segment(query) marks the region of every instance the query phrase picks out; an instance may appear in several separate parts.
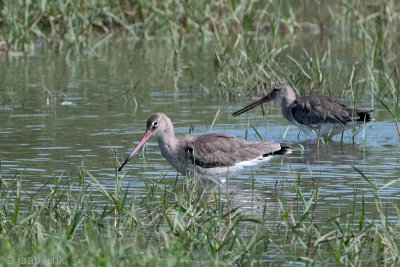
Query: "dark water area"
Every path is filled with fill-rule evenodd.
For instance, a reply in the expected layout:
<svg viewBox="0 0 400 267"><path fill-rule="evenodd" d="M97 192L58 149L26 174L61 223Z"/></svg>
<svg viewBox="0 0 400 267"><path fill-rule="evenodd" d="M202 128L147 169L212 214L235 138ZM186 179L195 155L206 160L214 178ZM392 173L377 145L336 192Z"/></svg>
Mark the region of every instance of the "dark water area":
<svg viewBox="0 0 400 267"><path fill-rule="evenodd" d="M295 147L293 153L283 157L278 157L260 168L231 179L229 183L233 201L252 216L256 216L262 212L264 204L272 214L278 207L280 201L289 206L295 206L298 201L294 187L298 180L306 198L316 189L320 187L318 213L328 215L338 212L336 208L351 209L354 198L359 204L363 195L371 208L375 205L371 187L352 166L357 168L379 187L400 178L400 147L396 127L388 113L377 102L373 105L376 121L367 125L353 140L351 131L346 132L342 141L338 135L331 143L317 145L315 140L309 139L283 118L278 103L265 104L266 117L262 116L261 108L257 108L236 118L232 117L232 113L251 101L250 97L238 96L230 100L218 94L217 75L214 50L209 46L190 42L177 55L169 41L149 41L135 45L119 44L99 54L86 54L68 57L48 52L29 54L0 55L0 146L1 178L5 180L21 179L23 192L34 192L45 184L50 187L60 179L77 179L83 160L85 169L107 188L112 189L115 183L116 169L143 136L146 120L155 112L164 112L173 120L177 137L190 133L198 134L214 132L233 135L250 140L260 140L253 126L264 140L283 141ZM152 138L145 148L145 152L141 153L124 168L122 175L126 175L123 185L129 185L132 195L144 196L147 192L145 184L154 180L167 184L174 183L177 173L160 154L156 139ZM378 193L390 202L399 200L400 183L395 182ZM357 107L372 108L371 93L355 100ZM298 51L298 58L304 51L291 44L291 51ZM343 69L351 69L351 62L341 62ZM336 51L346 50L337 46ZM255 185L252 191L252 177Z"/></svg>

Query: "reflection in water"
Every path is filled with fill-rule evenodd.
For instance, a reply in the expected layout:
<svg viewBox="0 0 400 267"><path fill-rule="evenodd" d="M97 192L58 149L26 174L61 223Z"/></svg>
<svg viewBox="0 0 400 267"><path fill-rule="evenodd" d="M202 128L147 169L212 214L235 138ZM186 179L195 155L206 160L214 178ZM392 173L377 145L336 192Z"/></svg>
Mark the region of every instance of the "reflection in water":
<svg viewBox="0 0 400 267"><path fill-rule="evenodd" d="M247 218L259 219L263 217L266 221L270 220L275 220L279 207L279 202L278 197L281 195L276 187L265 190L257 186L253 188L248 188L244 187L236 181L229 179L224 183L216 183L208 179L203 179L197 180L190 178L179 177L180 181L174 186L174 191L181 187L189 199L194 193L198 196L201 196L199 200L205 203L212 203L217 202L224 214L233 213L240 213ZM286 198L287 204L294 203L292 198Z"/></svg>
<svg viewBox="0 0 400 267"><path fill-rule="evenodd" d="M204 50L198 44L185 47L178 58L179 78L171 62L173 55L167 43L153 42L141 47L115 49L106 55L97 57L82 57L66 61L63 57L50 54L39 54L12 60L0 59L0 155L2 180L21 176L24 191L32 192L46 184L51 187L57 179L77 178L81 164L108 189L114 188L115 169L136 144L131 141L141 139L144 129L144 123L150 115L156 112L165 112L174 122L177 136L183 136L191 132L198 134L214 132L233 135L255 141L260 139L254 128L264 139L279 142L285 134L284 141L294 146L294 152L282 158L277 158L262 166L230 180L228 186L232 207L240 207L247 215L258 217L266 204L266 212L272 214L282 202L286 209L297 202L295 184L299 185L305 197L309 197L315 188L320 188L318 213L329 213L337 205L347 206L355 197L359 203L363 194L366 198L366 205L373 205L372 191L367 181L353 169L352 164L360 170L379 187L400 177L399 139L395 127L387 113L379 106L375 108L374 115L376 122L367 126L356 136L354 145L350 130L345 135L342 143L337 135L329 144L320 144L319 148L285 120L278 105L274 103L265 106L266 117L262 116L260 107L238 118L234 118L230 115L250 100L243 97L229 103L224 102L214 93L216 76L213 51ZM127 167L125 185L129 184L131 193L142 197L147 193L145 183L153 179L169 185L175 182L176 172L161 155L156 142L152 142ZM394 183L379 193L390 201L399 198L400 183ZM357 99L356 106L365 107L367 99ZM219 108L219 113L211 132L210 127Z"/></svg>
<svg viewBox="0 0 400 267"><path fill-rule="evenodd" d="M278 199L278 193L274 190L262 191L259 189L254 190L241 188L240 186L231 186L230 188L228 183L227 185L228 189L227 192L229 192L228 196L226 197L229 201L232 209L238 208L247 218L254 218L256 219L265 218L266 221L270 220L274 220L278 211L279 206ZM225 188L221 189L224 190Z"/></svg>

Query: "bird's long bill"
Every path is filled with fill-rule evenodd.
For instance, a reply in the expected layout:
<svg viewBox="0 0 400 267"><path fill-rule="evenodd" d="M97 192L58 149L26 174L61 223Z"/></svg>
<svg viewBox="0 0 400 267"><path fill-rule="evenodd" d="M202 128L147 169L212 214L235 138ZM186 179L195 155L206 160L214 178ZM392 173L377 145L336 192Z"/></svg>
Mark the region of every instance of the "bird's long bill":
<svg viewBox="0 0 400 267"><path fill-rule="evenodd" d="M266 102L268 102L272 100L270 94L268 94L268 95L260 99L245 107L244 108L237 111L233 113L233 117L234 115L235 117L253 108Z"/></svg>
<svg viewBox="0 0 400 267"><path fill-rule="evenodd" d="M133 151L126 159L123 163L119 168L118 171L122 171L121 170L124 166L133 156L133 155L137 153L137 152L144 144L152 135L153 134L147 131L146 131L142 139Z"/></svg>

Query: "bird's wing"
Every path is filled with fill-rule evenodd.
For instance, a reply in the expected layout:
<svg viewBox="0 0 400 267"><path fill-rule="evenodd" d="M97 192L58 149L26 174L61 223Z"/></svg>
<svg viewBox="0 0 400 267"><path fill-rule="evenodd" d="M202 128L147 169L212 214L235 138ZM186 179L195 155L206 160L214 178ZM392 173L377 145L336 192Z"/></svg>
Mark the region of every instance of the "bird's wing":
<svg viewBox="0 0 400 267"><path fill-rule="evenodd" d="M297 122L304 125L308 125L326 123L338 123L345 124L350 121L354 119L358 119L358 115L353 113L353 109L349 108L344 104L334 99L327 96L304 96L296 100L292 105L291 111L293 116Z"/></svg>
<svg viewBox="0 0 400 267"><path fill-rule="evenodd" d="M236 137L217 134L207 134L203 135L190 137L184 142L183 150L191 164L205 168L222 167L227 167L232 166L239 162L244 161L251 160L264 155L268 155L280 149L280 144L274 144L270 142L247 142Z"/></svg>

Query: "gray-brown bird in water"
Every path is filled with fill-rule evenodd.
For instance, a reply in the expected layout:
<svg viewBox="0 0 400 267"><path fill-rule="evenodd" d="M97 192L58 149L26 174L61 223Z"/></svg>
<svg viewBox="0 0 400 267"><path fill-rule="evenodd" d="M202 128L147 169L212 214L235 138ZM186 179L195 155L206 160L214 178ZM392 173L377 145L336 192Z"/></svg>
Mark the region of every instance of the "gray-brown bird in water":
<svg viewBox="0 0 400 267"><path fill-rule="evenodd" d="M297 98L293 89L288 84L282 84L274 87L268 95L234 113L233 116L237 116L261 104L274 100L280 103L283 116L293 124L299 127L299 129L309 135L317 135L326 139L329 139L335 135L341 133L345 130L350 129L354 126L363 126L365 122L369 122L374 120L371 116L372 109L354 109L347 106L339 101L328 96L314 95L310 95L302 96Z"/></svg>
<svg viewBox="0 0 400 267"><path fill-rule="evenodd" d="M256 166L269 160L275 155L280 154L284 154L291 151L291 149L283 145L267 141L257 142L251 142L239 139L237 137L218 134L190 135L177 139L174 132L174 128L170 118L163 113L155 113L147 120L146 127L146 131L142 139L130 155L118 169L119 172L124 166L152 135L156 136L162 154L170 164L182 174L192 176L199 175L213 178L219 181L225 181L226 177L231 177L241 172L248 167Z"/></svg>

